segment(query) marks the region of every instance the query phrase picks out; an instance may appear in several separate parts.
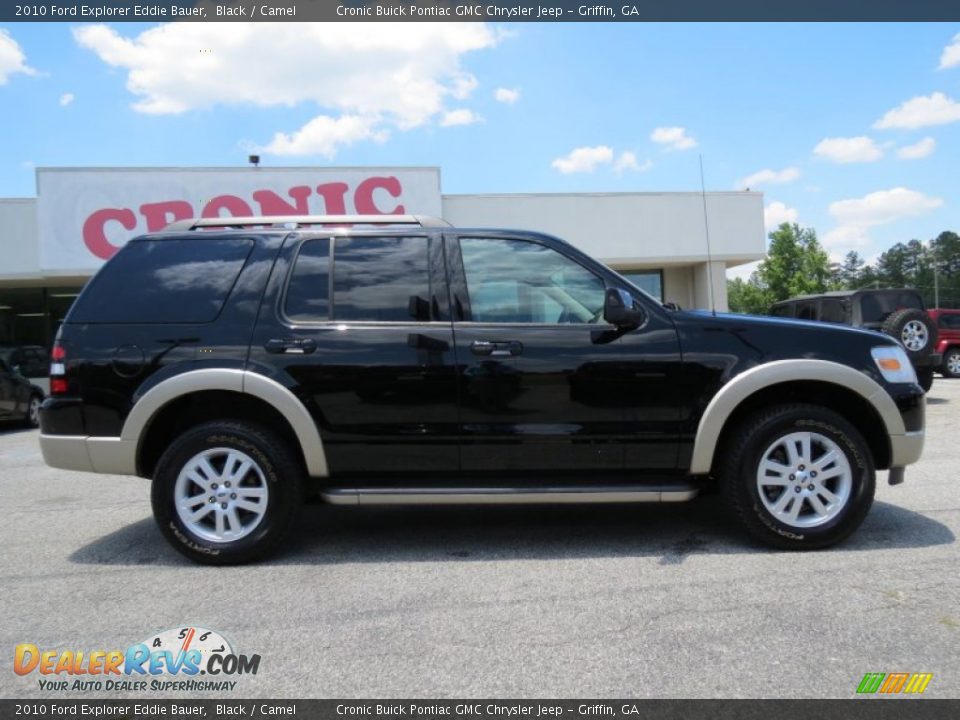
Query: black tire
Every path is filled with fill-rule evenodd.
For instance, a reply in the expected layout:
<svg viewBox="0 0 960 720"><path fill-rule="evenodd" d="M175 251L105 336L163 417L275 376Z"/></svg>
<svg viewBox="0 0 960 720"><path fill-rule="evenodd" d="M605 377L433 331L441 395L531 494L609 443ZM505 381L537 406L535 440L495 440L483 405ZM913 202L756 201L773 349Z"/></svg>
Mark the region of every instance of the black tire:
<svg viewBox="0 0 960 720"><path fill-rule="evenodd" d="M195 562L214 565L240 564L262 559L277 549L294 523L302 501L303 471L298 457L289 445L266 428L247 422L218 421L199 425L185 432L174 440L158 461L152 484L151 500L155 518L163 535L175 549ZM218 541L201 535L185 523L176 506L177 481L186 465L203 452L216 453L220 450L227 453L231 450L239 451L255 464L237 484L249 483L266 488L266 508L248 534L231 541ZM195 492L219 494L211 504L215 516L220 513L216 506L224 499L224 505L230 502L227 489L205 490L194 483ZM209 462L215 471L217 461L215 453ZM203 531L203 527L195 522L194 527ZM247 517L253 514L238 510Z"/></svg>
<svg viewBox="0 0 960 720"><path fill-rule="evenodd" d="M934 370L932 366L924 366L926 367L916 368L916 372L919 384L925 393L929 392L933 384L934 376Z"/></svg>
<svg viewBox="0 0 960 720"><path fill-rule="evenodd" d="M891 313L884 321L881 328L882 332L891 336L898 340L905 348L909 357L914 360L928 356L936 345L938 333L936 326L927 313L919 309L905 308Z"/></svg>
<svg viewBox="0 0 960 720"><path fill-rule="evenodd" d="M26 427L34 429L39 428L40 424L39 415L39 408L43 401L43 396L38 394L32 394L28 402L27 412L23 421Z"/></svg>
<svg viewBox="0 0 960 720"><path fill-rule="evenodd" d="M875 494L875 472L870 449L854 426L835 412L819 406L804 404L790 404L759 411L745 419L728 438L727 448L718 464L718 475L726 504L752 537L767 545L786 550L809 550L827 547L842 541L855 531L869 512ZM845 500L828 520L814 527L801 527L783 522L765 505L786 499L785 510L798 500L788 500L788 495L769 495L770 488L764 490L765 499L761 498L758 475L761 460L771 445L792 433L810 433L818 447L824 437L841 451L850 469ZM801 499L798 521L815 514L811 499ZM799 497L806 498L807 492L792 479L801 475L788 476L790 484L782 493L796 492ZM825 481L833 484L830 490L838 490L842 479ZM826 453L815 456L814 463ZM818 496L817 500L822 503L825 496Z"/></svg>
<svg viewBox="0 0 960 720"><path fill-rule="evenodd" d="M960 348L956 347L951 347L944 354L940 371L943 376L949 378L956 378L960 377ZM951 362L958 370L954 371L950 369Z"/></svg>

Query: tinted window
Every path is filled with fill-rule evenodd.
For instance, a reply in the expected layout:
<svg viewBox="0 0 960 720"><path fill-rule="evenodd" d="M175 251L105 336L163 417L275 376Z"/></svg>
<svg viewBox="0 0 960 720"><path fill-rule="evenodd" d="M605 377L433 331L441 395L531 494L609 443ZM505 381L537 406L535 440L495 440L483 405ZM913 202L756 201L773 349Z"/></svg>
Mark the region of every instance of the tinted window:
<svg viewBox="0 0 960 720"><path fill-rule="evenodd" d="M821 300L820 309L820 320L827 322L840 323L845 323L845 317L844 304L840 299L832 298L826 298Z"/></svg>
<svg viewBox="0 0 960 720"><path fill-rule="evenodd" d="M291 273L286 296L285 313L292 321L323 321L329 319L329 240L324 238L307 240L302 245Z"/></svg>
<svg viewBox="0 0 960 720"><path fill-rule="evenodd" d="M334 320L409 321L430 318L430 289L428 265L428 239L424 237L376 238L366 237L336 238L334 250L334 298L332 316Z"/></svg>
<svg viewBox="0 0 960 720"><path fill-rule="evenodd" d="M791 307L788 303L787 305L780 305L772 307L770 311L771 315L779 317L791 317Z"/></svg>
<svg viewBox="0 0 960 720"><path fill-rule="evenodd" d="M129 243L112 258L86 287L70 312L68 321L76 323L196 323L213 321L219 313L253 246L253 240L197 237L177 240L134 241Z"/></svg>
<svg viewBox="0 0 960 720"><path fill-rule="evenodd" d="M812 320L816 320L816 306L814 301L805 301L797 304L796 318L799 319Z"/></svg>
<svg viewBox="0 0 960 720"><path fill-rule="evenodd" d="M597 322L601 318L604 300L604 284L602 280L575 262L547 247L531 242L516 240L463 238L460 242L469 295L472 320L476 322L567 323Z"/></svg>
<svg viewBox="0 0 960 720"><path fill-rule="evenodd" d="M950 329L960 329L960 314L941 314L938 319L938 325L943 328Z"/></svg>
<svg viewBox="0 0 960 720"><path fill-rule="evenodd" d="M862 296L861 305L862 322L867 323L879 323L884 321L888 315L897 310L908 308L923 309L922 299L914 292L891 292L887 293L866 294Z"/></svg>

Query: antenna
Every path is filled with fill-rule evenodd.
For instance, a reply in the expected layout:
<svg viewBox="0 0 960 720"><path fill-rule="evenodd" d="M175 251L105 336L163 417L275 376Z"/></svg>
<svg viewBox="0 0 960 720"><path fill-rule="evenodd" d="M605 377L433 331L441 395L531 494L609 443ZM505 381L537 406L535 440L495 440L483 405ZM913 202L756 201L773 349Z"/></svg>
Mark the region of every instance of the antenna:
<svg viewBox="0 0 960 720"><path fill-rule="evenodd" d="M713 315L716 316L716 311L712 275L712 257L707 209L707 205L702 154L699 157L701 188L705 227L707 258L707 270L708 288L710 308Z"/></svg>

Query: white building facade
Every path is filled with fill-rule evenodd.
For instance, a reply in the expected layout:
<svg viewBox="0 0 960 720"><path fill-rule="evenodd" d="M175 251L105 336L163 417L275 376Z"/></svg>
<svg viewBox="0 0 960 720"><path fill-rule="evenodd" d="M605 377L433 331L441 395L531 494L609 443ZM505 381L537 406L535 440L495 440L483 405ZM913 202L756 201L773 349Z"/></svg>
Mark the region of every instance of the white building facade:
<svg viewBox="0 0 960 720"><path fill-rule="evenodd" d="M85 282L132 236L161 229L174 220L192 217L311 214L423 214L443 217L455 226L511 228L546 232L564 239L618 271L655 296L687 308L709 308L726 309L726 268L763 258L765 250L762 194L751 192L681 193L443 194L439 168L42 168L37 170L37 198L0 199L0 345L50 345L56 328Z"/></svg>

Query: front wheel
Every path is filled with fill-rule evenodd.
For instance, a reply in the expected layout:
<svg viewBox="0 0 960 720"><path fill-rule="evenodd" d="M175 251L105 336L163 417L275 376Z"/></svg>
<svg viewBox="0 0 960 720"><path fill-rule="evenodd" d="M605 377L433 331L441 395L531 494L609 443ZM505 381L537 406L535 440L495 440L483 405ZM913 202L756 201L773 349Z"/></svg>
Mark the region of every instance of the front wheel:
<svg viewBox="0 0 960 720"><path fill-rule="evenodd" d="M154 476L151 496L155 518L163 534L174 548L192 560L208 564L238 564L263 558L276 549L293 523L301 501L302 471L297 457L288 444L266 429L253 424L234 422L210 422L195 427L176 438L159 460Z"/></svg>
<svg viewBox="0 0 960 720"><path fill-rule="evenodd" d="M43 399L40 395L32 395L29 401L26 415L24 419L24 422L27 427L34 429L40 427L40 409Z"/></svg>
<svg viewBox="0 0 960 720"><path fill-rule="evenodd" d="M917 368L916 372L919 384L925 393L929 392L933 384L934 376L934 372L933 367L925 367Z"/></svg>
<svg viewBox="0 0 960 720"><path fill-rule="evenodd" d="M723 495L728 506L753 537L769 545L788 550L817 549L838 543L853 533L862 522L872 505L875 489L875 472L869 448L856 428L835 412L819 406L804 404L792 404L760 411L747 418L733 433L727 454L721 460L719 473Z"/></svg>

